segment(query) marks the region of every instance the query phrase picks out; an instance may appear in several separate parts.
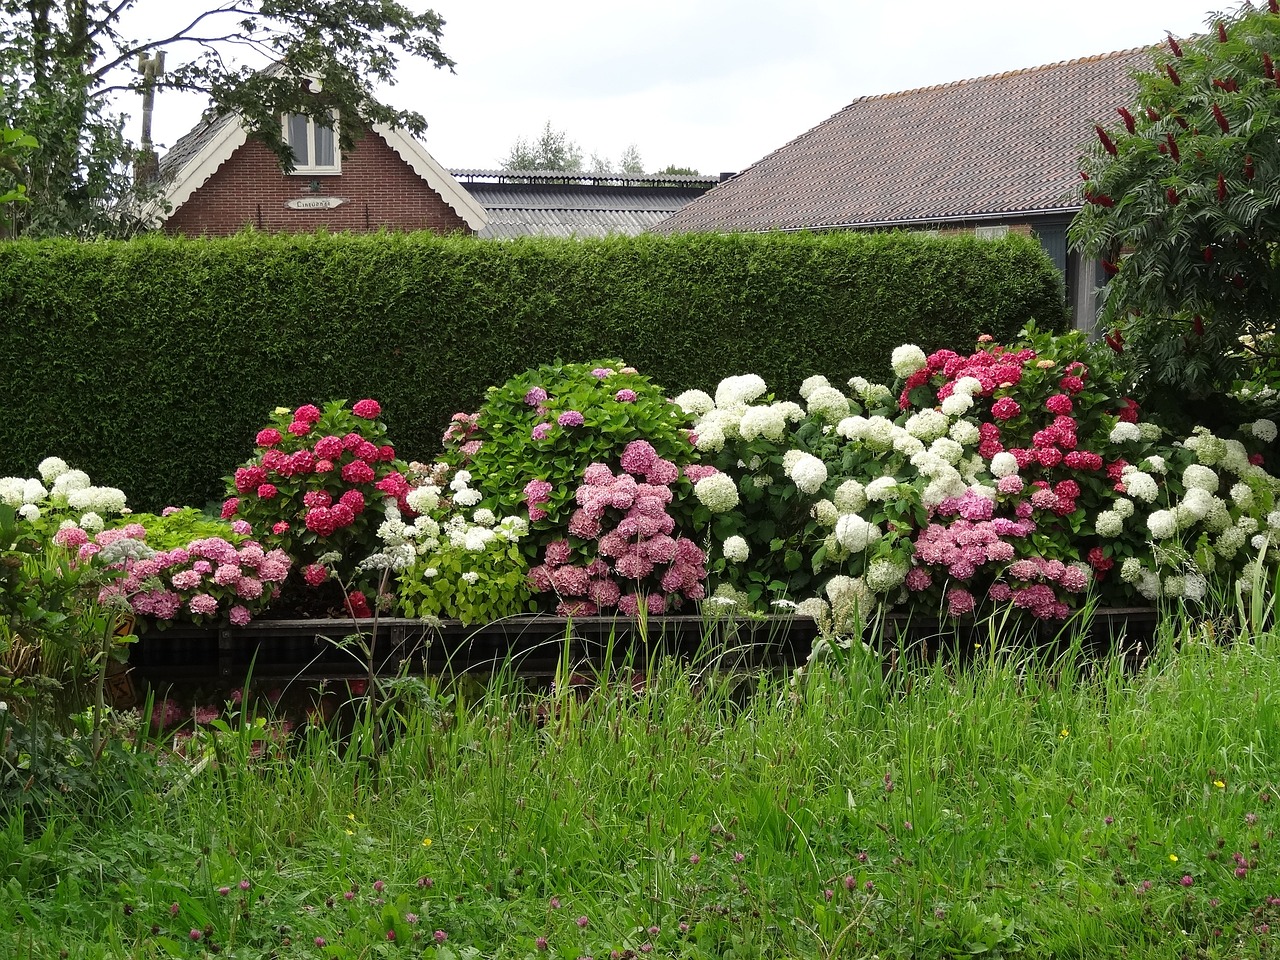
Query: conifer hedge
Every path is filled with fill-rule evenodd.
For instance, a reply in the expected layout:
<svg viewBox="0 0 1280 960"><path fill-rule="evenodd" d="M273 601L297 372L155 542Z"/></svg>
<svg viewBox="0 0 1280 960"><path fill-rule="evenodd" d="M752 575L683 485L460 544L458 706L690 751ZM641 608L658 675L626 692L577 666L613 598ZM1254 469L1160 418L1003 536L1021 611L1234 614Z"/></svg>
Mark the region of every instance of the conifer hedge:
<svg viewBox="0 0 1280 960"><path fill-rule="evenodd" d="M194 240L153 236L125 242L20 241L0 245L0 411L0 475L32 476L39 460L54 454L89 472L95 482L124 488L136 509L219 498L224 476L250 453L256 431L275 407L370 395L382 402L397 451L407 459L432 459L450 413L478 406L486 388L541 362L620 357L675 393L691 386L711 390L724 375L757 372L782 396L791 397L803 377L821 372L839 383L856 373L883 378L891 349L904 342L968 349L980 333L1010 338L1030 319L1050 328L1066 324L1061 278L1033 239L939 239L901 234L647 236L580 241L545 238L500 242L423 234L333 235L240 235L226 239Z"/></svg>

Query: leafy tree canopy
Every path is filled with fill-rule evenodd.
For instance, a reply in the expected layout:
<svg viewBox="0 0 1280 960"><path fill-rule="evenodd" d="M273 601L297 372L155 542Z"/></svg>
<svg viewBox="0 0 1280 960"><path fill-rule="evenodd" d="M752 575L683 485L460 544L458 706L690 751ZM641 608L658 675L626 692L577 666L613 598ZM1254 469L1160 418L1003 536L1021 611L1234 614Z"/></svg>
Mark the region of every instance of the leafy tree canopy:
<svg viewBox="0 0 1280 960"><path fill-rule="evenodd" d="M1187 407L1187 399L1223 398L1238 380L1274 377L1280 357L1275 338L1276 306L1280 299L1280 28L1280 2L1269 0L1260 8L1245 2L1234 14L1214 17L1204 35L1182 41L1172 37L1155 54L1155 70L1137 75L1137 101L1115 110L1111 124L1097 126L1090 152L1082 162L1080 194L1084 206L1070 228L1074 247L1101 259L1109 277L1100 322L1113 349L1121 353L1149 394L1160 392Z"/></svg>
<svg viewBox="0 0 1280 960"><path fill-rule="evenodd" d="M145 8L162 11L169 0L0 0L0 114L35 137L40 145L27 157L25 178L31 203L24 206L19 228L27 234L116 235L139 228L137 194L129 174L135 154L109 104L110 96L145 88L207 93L217 116L235 112L289 167L291 157L279 118L289 111L324 117L335 107L339 112L341 149L349 149L366 122L384 122L420 134L426 125L422 115L377 104L371 93L378 82L392 83L401 56L422 58L446 69L453 65L438 44L443 21L435 12L416 13L395 0L212 0L183 26L159 36L136 37L126 33L121 18L129 12L138 21ZM139 58L167 51L171 69L149 75L139 69ZM241 53L257 61L254 66L237 64L232 58Z"/></svg>

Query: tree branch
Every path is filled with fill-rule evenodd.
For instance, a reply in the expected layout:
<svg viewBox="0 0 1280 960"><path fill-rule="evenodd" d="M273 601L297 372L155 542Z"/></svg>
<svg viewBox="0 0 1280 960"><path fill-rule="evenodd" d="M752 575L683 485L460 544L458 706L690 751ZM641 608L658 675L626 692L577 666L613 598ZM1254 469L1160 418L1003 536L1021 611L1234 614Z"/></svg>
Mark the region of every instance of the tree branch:
<svg viewBox="0 0 1280 960"><path fill-rule="evenodd" d="M112 60L92 73L89 77L99 81L112 70L133 59L138 54L188 39L186 35L202 21L209 17L224 13L236 13L251 17L259 16L259 11L233 6L229 6L207 11L196 18L184 28L167 38L137 44L122 51ZM224 37L217 40L227 40L231 37Z"/></svg>

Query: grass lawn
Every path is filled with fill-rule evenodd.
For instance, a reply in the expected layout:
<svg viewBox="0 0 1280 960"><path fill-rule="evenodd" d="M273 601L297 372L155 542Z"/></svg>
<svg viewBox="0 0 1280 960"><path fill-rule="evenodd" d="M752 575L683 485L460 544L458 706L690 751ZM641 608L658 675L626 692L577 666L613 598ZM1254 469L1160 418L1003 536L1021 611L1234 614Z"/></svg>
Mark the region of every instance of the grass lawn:
<svg viewBox="0 0 1280 960"><path fill-rule="evenodd" d="M627 676L583 695L529 694L507 679L480 689L418 678L395 682L395 736L374 756L365 723L345 735L304 727L284 741L243 713L207 726L182 752L108 750L91 782L46 804L19 804L11 775L0 829L0 957L505 957L998 957L1233 957L1270 955L1280 926L1280 635L1268 631L1225 644L1189 619L1167 622L1144 669L1127 671L1118 660L1072 667L1069 656L1049 664L984 646L965 667L934 664L883 670L882 658L857 650L804 676L721 676L661 663L638 690Z"/></svg>

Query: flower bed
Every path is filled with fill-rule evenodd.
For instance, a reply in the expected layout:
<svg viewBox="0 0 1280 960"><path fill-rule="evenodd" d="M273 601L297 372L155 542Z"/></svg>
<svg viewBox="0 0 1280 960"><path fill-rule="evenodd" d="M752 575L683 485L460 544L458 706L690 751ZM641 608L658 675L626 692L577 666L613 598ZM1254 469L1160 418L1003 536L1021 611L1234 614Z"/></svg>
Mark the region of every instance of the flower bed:
<svg viewBox="0 0 1280 960"><path fill-rule="evenodd" d="M746 373L673 398L623 361L543 366L490 390L481 410L454 415L436 456L408 464L398 459L374 399L277 410L257 436L254 455L228 477L228 497L218 518L171 508L159 516L129 516L121 491L94 492L87 478L51 457L35 479L0 479L0 498L53 549L103 570L103 602L127 603L150 629L178 624L243 626L257 615L286 620L299 609L358 621L379 608L386 617L455 619L473 627L533 612L613 624L618 618L796 613L813 619L824 636L855 638L872 615L893 612L930 620L1018 617L1058 624L1087 602L1126 608L1162 601L1228 606L1275 577L1280 536L1279 483L1263 464L1277 429L1268 417L1249 421L1236 436L1170 437L1125 397L1119 378L1082 335L1047 336L1030 329L1016 346L982 341L969 354L904 346L893 352L893 382L805 380L798 401L776 399L761 378Z"/></svg>

